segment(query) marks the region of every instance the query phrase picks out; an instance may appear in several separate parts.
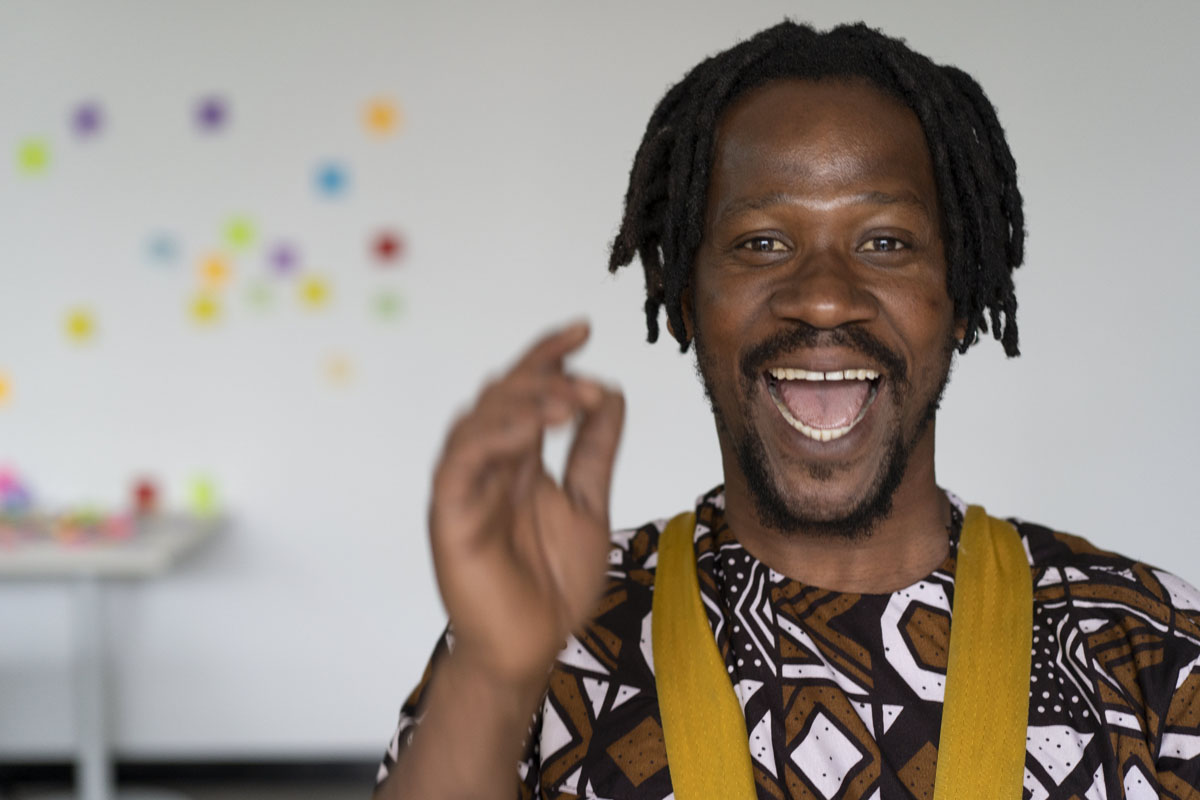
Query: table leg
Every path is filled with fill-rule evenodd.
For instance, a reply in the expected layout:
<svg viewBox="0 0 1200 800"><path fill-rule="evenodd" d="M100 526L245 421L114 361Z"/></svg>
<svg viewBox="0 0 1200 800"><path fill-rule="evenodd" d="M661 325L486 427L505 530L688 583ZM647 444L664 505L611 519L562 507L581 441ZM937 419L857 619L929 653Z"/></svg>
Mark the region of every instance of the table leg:
<svg viewBox="0 0 1200 800"><path fill-rule="evenodd" d="M97 576L83 576L76 583L75 637L78 645L76 669L78 757L76 767L76 784L79 800L112 800L115 783L109 748L109 736L106 700L107 661L105 619L102 586Z"/></svg>

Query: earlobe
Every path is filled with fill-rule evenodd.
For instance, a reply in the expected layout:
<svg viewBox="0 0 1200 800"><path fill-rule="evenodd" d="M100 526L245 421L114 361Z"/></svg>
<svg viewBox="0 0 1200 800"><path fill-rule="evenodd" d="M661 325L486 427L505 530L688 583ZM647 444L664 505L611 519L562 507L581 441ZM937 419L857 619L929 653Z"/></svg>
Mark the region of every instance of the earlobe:
<svg viewBox="0 0 1200 800"><path fill-rule="evenodd" d="M692 304L691 291L689 286L683 293L681 299L681 313L683 318L685 330L685 341L690 342L693 337ZM678 338L673 324L668 316L667 324L668 330L672 336Z"/></svg>
<svg viewBox="0 0 1200 800"><path fill-rule="evenodd" d="M954 334L955 339L960 343L964 343L967 335L967 321L965 318L961 318L955 321Z"/></svg>

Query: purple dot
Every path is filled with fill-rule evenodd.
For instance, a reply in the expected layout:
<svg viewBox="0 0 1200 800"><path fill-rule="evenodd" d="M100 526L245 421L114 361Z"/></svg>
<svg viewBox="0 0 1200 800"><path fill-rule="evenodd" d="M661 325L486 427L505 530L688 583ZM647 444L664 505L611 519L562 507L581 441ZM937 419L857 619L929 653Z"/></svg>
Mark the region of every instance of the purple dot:
<svg viewBox="0 0 1200 800"><path fill-rule="evenodd" d="M200 100L196 107L196 121L199 127L206 131L216 131L223 127L228 115L227 105L222 98L215 96L208 96Z"/></svg>
<svg viewBox="0 0 1200 800"><path fill-rule="evenodd" d="M298 256L295 248L284 241L273 245L268 254L268 260L273 271L277 274L283 276L293 273L298 263Z"/></svg>
<svg viewBox="0 0 1200 800"><path fill-rule="evenodd" d="M103 113L98 104L90 101L82 103L74 110L71 120L72 128L79 137L88 138L98 133L103 123Z"/></svg>

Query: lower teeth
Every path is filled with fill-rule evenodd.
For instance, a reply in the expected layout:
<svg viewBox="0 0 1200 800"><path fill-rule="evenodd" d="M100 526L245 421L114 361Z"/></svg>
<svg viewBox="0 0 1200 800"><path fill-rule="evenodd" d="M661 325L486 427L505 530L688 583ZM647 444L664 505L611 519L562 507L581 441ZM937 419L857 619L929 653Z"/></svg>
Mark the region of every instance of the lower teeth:
<svg viewBox="0 0 1200 800"><path fill-rule="evenodd" d="M780 398L773 385L769 386L769 392L776 406L789 424L794 428L809 438L817 441L826 442L842 437L855 427L863 417L875 398L878 386L872 385L868 398L856 416L848 425L837 428L815 428L795 419Z"/></svg>

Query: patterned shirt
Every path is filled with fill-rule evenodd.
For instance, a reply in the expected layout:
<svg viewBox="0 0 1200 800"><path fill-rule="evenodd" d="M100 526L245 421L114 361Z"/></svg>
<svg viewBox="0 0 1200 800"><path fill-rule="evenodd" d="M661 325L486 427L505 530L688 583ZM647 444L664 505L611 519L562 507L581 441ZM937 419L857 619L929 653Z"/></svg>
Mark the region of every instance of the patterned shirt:
<svg viewBox="0 0 1200 800"><path fill-rule="evenodd" d="M906 588L887 594L855 594L825 590L789 579L756 560L739 543L725 522L721 487L698 499L694 541L702 601L745 715L758 799L809 798L865 799L932 798L948 651L957 546L965 505L952 495L951 551L939 569ZM1096 548L1080 538L1013 519L1029 557L1034 587L1034 619L1024 798L1045 798L1200 798L1200 592L1171 574ZM666 519L614 534L607 589L594 619L565 645L551 673L543 704L534 719L526 755L519 765L515 797L662 800L673 794L655 691L650 625L657 546ZM378 772L382 783L419 722L423 690L437 661L454 643L449 631L439 643L424 679L403 706L397 730Z"/></svg>

